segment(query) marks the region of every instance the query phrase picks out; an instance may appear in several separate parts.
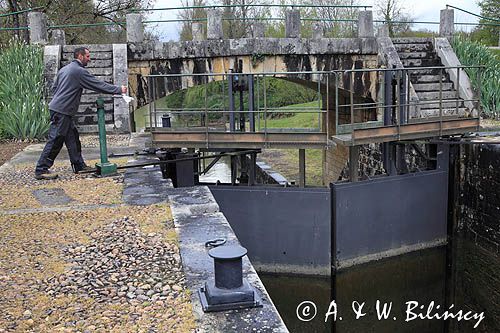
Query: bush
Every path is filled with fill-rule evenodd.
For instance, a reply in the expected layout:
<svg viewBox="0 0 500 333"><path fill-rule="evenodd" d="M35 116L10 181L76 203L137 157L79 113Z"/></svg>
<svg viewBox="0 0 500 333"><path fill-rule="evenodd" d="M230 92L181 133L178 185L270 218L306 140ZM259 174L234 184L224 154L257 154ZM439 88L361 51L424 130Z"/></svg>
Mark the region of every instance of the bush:
<svg viewBox="0 0 500 333"><path fill-rule="evenodd" d="M491 50L478 42L474 42L460 36L453 39L452 44L454 50L462 65L467 66L474 66L481 65L486 67L482 69L482 75L480 83L481 95L481 105L485 116L493 118L500 119L500 85L498 84L500 75L500 61ZM477 90L479 86L477 70L473 68L466 70L473 86Z"/></svg>
<svg viewBox="0 0 500 333"><path fill-rule="evenodd" d="M0 133L3 137L22 140L31 139L42 139L46 134L50 125L48 107L44 98L43 59L43 53L41 47L29 45L17 40L12 40L8 46L0 55Z"/></svg>

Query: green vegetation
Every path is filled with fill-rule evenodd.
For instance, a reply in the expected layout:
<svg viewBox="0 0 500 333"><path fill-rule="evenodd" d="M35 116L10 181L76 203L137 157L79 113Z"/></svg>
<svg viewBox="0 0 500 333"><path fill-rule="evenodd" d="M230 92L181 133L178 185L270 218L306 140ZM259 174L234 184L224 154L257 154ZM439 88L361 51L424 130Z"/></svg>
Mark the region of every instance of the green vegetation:
<svg viewBox="0 0 500 333"><path fill-rule="evenodd" d="M280 118L271 119L267 120L267 128L318 128L319 124L318 116L320 109L318 106L318 101L312 101L312 102L296 104L288 106L281 108L286 115L290 114L285 110L292 108L303 109L308 111L306 114L305 112L299 113L295 113L291 116L284 117ZM261 128L263 125L261 122Z"/></svg>
<svg viewBox="0 0 500 333"><path fill-rule="evenodd" d="M500 61L497 55L480 43L471 41L462 37L457 37L452 40L452 45L462 65L469 66L474 66L481 65L486 67L482 71L482 76L480 82L478 80L478 69L467 69L468 74L474 87L478 89L480 83L481 95L481 103L484 115L491 118L500 119L500 85L498 84L500 75Z"/></svg>
<svg viewBox="0 0 500 333"><path fill-rule="evenodd" d="M213 111L208 115L211 122L222 120L227 114L216 115L214 111L219 110L228 110L227 81L219 81L209 83L205 85L200 85L187 89L177 91L156 101L156 108L165 109L204 110L206 105L207 109ZM317 91L307 88L295 83L281 79L265 77L265 79L259 78L255 83L256 90L255 99L255 104L259 109L263 110L265 105L268 108L280 108L296 104L311 102L317 100L318 96ZM135 111L134 116L137 128L144 128L146 120L148 116L148 106L146 105ZM192 121L200 118L200 115L190 115L177 116L177 122L183 126ZM274 112L269 114L268 118L280 118L295 114L291 112ZM244 109L248 110L248 93L244 91L243 98ZM235 93L235 108L239 110L239 93ZM266 103L264 103L264 89L266 92ZM317 102L311 105L316 106Z"/></svg>
<svg viewBox="0 0 500 333"><path fill-rule="evenodd" d="M500 26L488 25L480 25L482 26L477 26L471 34L472 40L477 41L485 45L496 46L498 42L498 38L500 30ZM482 0L477 2L481 9L480 14L485 17L491 19L480 19L478 23L487 24L492 24L499 23L498 20L500 16L500 8L498 0Z"/></svg>
<svg viewBox="0 0 500 333"><path fill-rule="evenodd" d="M44 68L43 61L42 49L36 46L27 45L14 39L10 44L0 55L0 137L25 140L26 139L39 139L44 137L48 130L49 126L49 114L47 105L43 97L44 88L43 69Z"/></svg>

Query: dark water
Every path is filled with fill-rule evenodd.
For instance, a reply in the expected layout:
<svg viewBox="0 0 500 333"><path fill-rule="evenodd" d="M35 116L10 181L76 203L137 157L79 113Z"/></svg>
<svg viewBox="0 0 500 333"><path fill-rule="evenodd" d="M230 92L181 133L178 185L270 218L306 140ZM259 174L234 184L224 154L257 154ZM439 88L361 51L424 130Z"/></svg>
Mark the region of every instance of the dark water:
<svg viewBox="0 0 500 333"><path fill-rule="evenodd" d="M447 328L442 320L418 320L406 321L406 302L413 301L418 302L418 306L425 305L425 310L414 309L425 313L431 301L445 307L446 281L446 247L440 247L416 252L339 271L335 283L335 302L337 306L337 320L333 326L333 314L325 324L325 316L329 308L332 292L331 278L289 277L259 274L290 332L446 332ZM316 317L308 322L297 320L296 307L303 301L313 301L318 311ZM377 300L388 305L392 302L391 312L387 320L378 320L376 308ZM365 304L362 309L364 316L357 320L351 306L354 301Z"/></svg>

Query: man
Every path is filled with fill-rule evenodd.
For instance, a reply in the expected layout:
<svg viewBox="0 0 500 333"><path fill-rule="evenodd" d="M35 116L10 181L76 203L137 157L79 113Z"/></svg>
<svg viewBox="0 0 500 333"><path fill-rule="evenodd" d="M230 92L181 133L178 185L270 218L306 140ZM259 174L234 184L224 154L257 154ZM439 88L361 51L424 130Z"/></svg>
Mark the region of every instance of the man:
<svg viewBox="0 0 500 333"><path fill-rule="evenodd" d="M109 84L99 80L87 71L85 68L90 61L90 53L88 49L83 47L75 48L74 55L74 60L69 64L60 69L55 82L52 88L53 98L49 105L51 125L50 126L48 140L36 165L35 174L35 179L54 179L59 176L49 170L64 144L66 145L73 171L76 173L80 171L90 169L85 163L82 156L81 145L78 132L74 122L74 118L78 109L83 89L88 89L102 93L113 94L127 93L127 86L117 86Z"/></svg>

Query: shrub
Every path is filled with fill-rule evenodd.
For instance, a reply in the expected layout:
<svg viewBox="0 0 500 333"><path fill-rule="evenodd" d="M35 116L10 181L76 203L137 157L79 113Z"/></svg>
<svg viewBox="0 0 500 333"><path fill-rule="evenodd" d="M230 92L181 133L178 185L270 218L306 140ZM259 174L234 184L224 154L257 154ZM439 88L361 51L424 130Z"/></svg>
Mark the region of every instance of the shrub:
<svg viewBox="0 0 500 333"><path fill-rule="evenodd" d="M482 71L482 75L480 83L481 95L481 105L485 116L493 118L500 119L500 87L499 83L500 71L500 61L491 50L479 43L471 41L460 36L453 39L452 45L462 65L467 66L474 66L481 65L486 67ZM476 90L479 88L477 69L472 68L466 70L471 80L472 84Z"/></svg>
<svg viewBox="0 0 500 333"><path fill-rule="evenodd" d="M0 132L4 137L22 140L31 139L42 139L46 134L49 127L49 115L47 103L44 98L43 59L43 53L41 48L37 46L27 45L23 42L13 39L0 55Z"/></svg>

